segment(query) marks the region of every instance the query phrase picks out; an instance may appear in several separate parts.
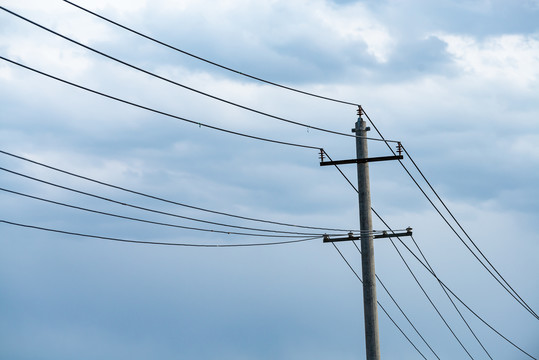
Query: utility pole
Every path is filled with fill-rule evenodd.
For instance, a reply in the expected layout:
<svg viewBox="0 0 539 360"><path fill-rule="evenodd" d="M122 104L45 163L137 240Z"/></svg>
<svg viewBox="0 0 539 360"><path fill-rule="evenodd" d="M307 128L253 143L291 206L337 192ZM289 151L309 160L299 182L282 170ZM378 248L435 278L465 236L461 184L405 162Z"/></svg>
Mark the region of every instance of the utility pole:
<svg viewBox="0 0 539 360"><path fill-rule="evenodd" d="M369 165L367 161L362 163L357 163L360 229L362 268L365 330L366 356L366 360L380 360L380 351L377 307L375 266L371 203L369 173ZM356 135L356 149L357 159L367 159L368 155L366 122L362 118L362 110L359 106L358 113L358 119L353 130Z"/></svg>
<svg viewBox="0 0 539 360"><path fill-rule="evenodd" d="M368 128L362 117L363 113L361 105L358 110L358 119L352 132L356 134L356 159L332 161L324 161L324 150L320 152L321 166L348 164L357 163L360 230L360 237L356 236L351 232L345 238L332 238L328 235L324 235L324 242L332 242L356 240L361 240L361 251L365 330L366 360L381 360L380 351L377 308L376 283L373 239L406 236L412 236L412 228L407 228L405 233L388 233L384 230L382 234L374 234L372 223L369 172L369 162L403 159L401 146L398 142L397 150L399 155L368 158L367 135Z"/></svg>

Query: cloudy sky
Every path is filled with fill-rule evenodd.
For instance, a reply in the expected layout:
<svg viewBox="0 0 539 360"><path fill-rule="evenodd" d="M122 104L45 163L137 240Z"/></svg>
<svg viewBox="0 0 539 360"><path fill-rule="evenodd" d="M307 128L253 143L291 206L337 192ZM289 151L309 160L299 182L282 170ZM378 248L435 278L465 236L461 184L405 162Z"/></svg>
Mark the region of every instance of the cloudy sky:
<svg viewBox="0 0 539 360"><path fill-rule="evenodd" d="M332 231L279 225L275 223L356 231L359 225L356 192L334 167L320 167L317 148L323 148L335 160L355 157L354 138L318 131L317 127L348 134L357 119L355 106L314 98L246 78L185 55L120 28L60 0L1 0L0 27L0 144L0 246L0 359L363 359L365 354L361 284L333 246L318 239L281 245L245 247L183 247L126 243L44 230L50 229L109 238L154 242L222 245L264 243L305 239ZM539 8L538 0L447 1L227 0L219 1L73 0L77 4L170 45L234 69L307 92L362 105L385 138L401 142L465 231L504 279L533 310L539 311L537 218L539 214ZM378 299L405 335L379 310L381 354L385 359L527 359L539 357L539 321L496 281L463 244L476 249L433 194L407 156L402 163L463 240L443 220L398 162L371 163L372 206L392 229L414 228L414 239L441 280L499 335L452 297L472 331L467 327L437 282L399 241L376 240L376 272L410 322L378 283ZM9 13L6 9L89 47L172 81L167 82L121 64L51 33ZM11 63L7 59L87 88L175 116L167 116L97 95ZM351 266L361 275L360 256L352 242L337 245ZM173 81L275 117L271 117L235 107L176 85ZM153 199L63 173L40 164L166 200ZM369 140L370 156L392 155L384 143ZM252 136L308 146L301 147L268 142L211 129L205 125ZM340 168L353 183L357 182L353 164ZM435 305L436 311L407 269L407 265ZM412 238L401 240L420 257ZM384 224L375 217L375 230L385 230ZM290 124L277 117L314 127Z"/></svg>

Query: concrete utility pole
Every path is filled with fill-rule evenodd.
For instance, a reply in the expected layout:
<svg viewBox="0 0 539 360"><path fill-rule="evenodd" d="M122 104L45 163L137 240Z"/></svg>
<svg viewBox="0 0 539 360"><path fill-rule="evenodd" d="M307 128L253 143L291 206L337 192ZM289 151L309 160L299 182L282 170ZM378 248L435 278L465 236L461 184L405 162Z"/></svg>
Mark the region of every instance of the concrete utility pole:
<svg viewBox="0 0 539 360"><path fill-rule="evenodd" d="M412 228L407 228L405 233L388 233L384 231L380 234L374 235L372 224L369 173L369 162L376 162L403 159L401 146L399 141L397 148L398 155L368 158L367 129L366 123L362 118L363 113L361 105L358 110L358 119L353 130L356 136L356 159L323 161L325 152L321 148L320 159L320 166L334 166L357 163L360 230L359 238L350 232L347 237L333 237L329 235L324 235L324 242L333 242L361 240L364 310L365 326L366 360L380 360L380 353L377 306L374 249L373 238L385 238L412 235Z"/></svg>
<svg viewBox="0 0 539 360"><path fill-rule="evenodd" d="M366 360L380 360L380 351L377 306L375 268L372 219L369 174L369 162L357 163L359 201L360 233L362 257L362 269L364 308L365 330L366 354ZM368 155L366 122L361 118L362 110L360 106L358 113L359 117L352 131L356 133L356 145L357 159L367 159Z"/></svg>

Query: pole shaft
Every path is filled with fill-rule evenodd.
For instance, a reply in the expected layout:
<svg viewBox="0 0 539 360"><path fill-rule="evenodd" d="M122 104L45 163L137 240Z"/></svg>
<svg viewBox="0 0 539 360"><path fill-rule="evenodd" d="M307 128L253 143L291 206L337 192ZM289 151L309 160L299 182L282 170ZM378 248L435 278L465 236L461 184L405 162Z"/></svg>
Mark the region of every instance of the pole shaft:
<svg viewBox="0 0 539 360"><path fill-rule="evenodd" d="M366 360L380 360L380 353L377 310L374 247L373 236L370 192L369 171L369 167L368 163L357 163L359 199L360 227L362 258L363 294L364 302L365 333L366 351ZM357 159L368 158L368 152L366 135L367 131L365 122L360 115L355 127Z"/></svg>

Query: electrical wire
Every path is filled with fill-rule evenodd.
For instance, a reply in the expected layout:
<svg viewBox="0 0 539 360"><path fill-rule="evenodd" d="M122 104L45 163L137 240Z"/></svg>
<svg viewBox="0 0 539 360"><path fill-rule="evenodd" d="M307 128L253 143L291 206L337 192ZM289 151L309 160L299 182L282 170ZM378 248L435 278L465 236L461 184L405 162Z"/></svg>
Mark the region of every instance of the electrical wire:
<svg viewBox="0 0 539 360"><path fill-rule="evenodd" d="M252 233L235 232L211 229L206 229L173 224L154 221L132 217L115 214L73 205L23 193L7 189L0 187L0 191L2 191L16 195L57 205L92 213L114 217L133 221L182 229L231 235L240 235L256 237L285 238L303 238L308 235L317 236L322 236L322 234L313 234L305 233L301 235L275 235ZM251 230L273 232L272 230L257 229L253 229ZM220 226L235 227L231 225L219 224Z"/></svg>
<svg viewBox="0 0 539 360"><path fill-rule="evenodd" d="M520 305L534 317L539 320L539 317L533 310L518 294L507 282L500 274L492 264L480 250L477 246L464 230L445 204L435 191L414 162L412 161L432 190L459 227L466 235L470 241L496 273L500 276L501 280L496 276L470 247L461 236L430 198L416 180L401 160L398 160L402 167L431 205L455 234L461 242L487 271ZM383 140L384 138L381 133L365 111L363 109L363 112L369 121ZM394 151L388 143L386 143L391 152L395 155ZM406 154L412 159L402 145L401 146Z"/></svg>
<svg viewBox="0 0 539 360"><path fill-rule="evenodd" d="M172 246L191 247L211 247L215 248L222 247L246 247L261 246L280 245L296 243L310 241L321 238L320 236L301 239L275 242L261 243L230 244L203 244L181 243L158 242L154 241L132 240L105 236L86 234L55 229L25 224L18 223L0 219L0 223L3 223L20 227L29 228L44 231L82 237L92 238L111 241L129 243Z"/></svg>
<svg viewBox="0 0 539 360"><path fill-rule="evenodd" d="M470 358L473 360L474 358L467 349L446 320L432 300L424 288L421 284L403 256L396 246L393 240L389 238L390 241L408 270L415 281L429 302L450 332L468 356ZM375 214L377 213L372 209Z"/></svg>
<svg viewBox="0 0 539 360"><path fill-rule="evenodd" d="M446 284L442 282L434 272L430 270L428 266L423 263L421 259L397 236L395 236L399 241L413 256L439 283L441 285L456 299L471 313L478 319L495 333L511 345L527 356L534 360L538 360L506 337L493 327L474 311L457 296ZM390 231L395 235L395 231L391 229L385 220L371 207L371 209L378 218L386 227ZM337 165L334 165L349 184L353 187L356 192L358 191L348 178Z"/></svg>
<svg viewBox="0 0 539 360"><path fill-rule="evenodd" d="M441 288L459 315L462 320L465 324L473 336L487 355L491 360L494 360L490 354L485 347L473 330L451 297L446 289L440 284L439 284ZM432 267L426 258L418 244L412 234L410 237L418 250L424 261L432 272L435 273Z"/></svg>
<svg viewBox="0 0 539 360"><path fill-rule="evenodd" d="M34 177L1 167L0 170L31 180L51 186L79 194L98 199L119 205L136 209L157 214L169 216L183 219L194 220L196 219L172 213L135 205L125 202L116 200L102 196L83 191L57 184L41 179ZM232 225L201 220L197 218L197 221L208 223L216 225L234 228L238 228L264 232L280 233L298 235L307 236L311 235L316 236L322 236L322 234L303 233L295 232L287 232L283 231L253 228L243 227ZM188 227L184 227L192 230L211 231L209 230L201 230L200 228ZM223 231L223 233L233 233L228 231ZM217 233L217 230L213 231ZM261 233L259 236L263 236Z"/></svg>
<svg viewBox="0 0 539 360"><path fill-rule="evenodd" d="M539 360L528 353L506 337L488 323L480 316L474 311L449 288L445 283L441 281L435 273L431 271L427 265L423 263L423 261L397 236L395 236L399 241L408 251L446 290L458 301L472 314L495 333L518 350L532 359ZM383 219L382 217L373 210L373 211L382 223L393 233L394 232Z"/></svg>
<svg viewBox="0 0 539 360"><path fill-rule="evenodd" d="M236 70L201 57L180 49L137 31L89 10L68 0L63 1L94 16L130 32L163 46L183 54L212 65L237 74L257 81L295 92L305 95L338 103L354 106L359 106L359 104L354 103L311 93L273 82Z"/></svg>
<svg viewBox="0 0 539 360"><path fill-rule="evenodd" d="M421 339L426 345L429 349L434 355L437 359L441 359L439 357L426 340L412 322L403 310L382 281L376 273L375 276L378 281L393 302L408 322ZM357 244L356 241L352 241L352 242L359 253L362 254L362 253Z"/></svg>
<svg viewBox="0 0 539 360"><path fill-rule="evenodd" d="M450 214L453 219L458 225L475 247L485 259L488 263L500 277L514 293L525 305L530 312L537 318L537 315L509 284L490 262L468 235L446 206L432 187L428 181L421 172L413 160L414 165L421 174L431 189L436 195L446 209ZM186 54L200 59L207 62L237 73L269 84L274 85L290 90L324 99L338 102L350 105L358 106L356 104L342 101L313 94L305 92L260 79L220 65L211 62L188 53L181 51L183 50L175 49ZM298 125L303 126L317 130L324 131L341 135L350 136L354 136L348 134L336 132L329 130L318 128L304 124L295 122L280 118L282 120ZM31 21L11 12L11 11L1 8L5 10L51 32L56 34L73 42L77 43L76 41L67 38L57 33ZM138 33L132 30L82 8L77 5L70 2L66 0L63 1L71 4L108 21L117 25L125 28L136 33ZM260 113L261 112L235 104L231 103L231 105L242 107L242 108ZM135 68L137 68L133 66L125 63L120 60L114 59L115 60L123 63L128 66ZM2 57L5 60L24 67L23 65L19 64ZM141 69L137 69L155 76L159 77L158 75L152 74ZM80 45L85 47L91 50L100 53L95 50L78 43ZM262 113L264 115L272 117L277 118L277 117L267 114ZM257 138L260 140L269 141L268 139ZM138 34L153 40L155 40L139 33ZM163 80L171 82L171 81L167 79L161 78ZM292 145L293 144L284 143L288 145ZM371 139L374 140L381 140L379 139ZM163 46L167 44L162 43ZM61 81L61 79L54 78ZM106 56L105 54L101 53L101 54ZM36 70L28 68L30 70ZM282 141L277 143L283 143ZM225 102L230 103L225 100ZM404 151L408 154L406 150ZM181 84L177 84L181 86ZM218 99L222 101L222 99ZM39 72L44 75L43 73Z"/></svg>
<svg viewBox="0 0 539 360"><path fill-rule="evenodd" d="M313 230L341 232L358 232L359 230L342 229L322 227L317 227L293 224L273 221L248 217L212 210L174 201L122 187L71 172L21 156L2 150L0 150L0 154L2 154L21 160L64 174L101 185L114 189L137 195L169 204L180 206L200 211L239 219L275 225ZM295 233L293 232L287 232L283 231L283 233ZM251 230L251 228L243 228L247 229Z"/></svg>
<svg viewBox="0 0 539 360"><path fill-rule="evenodd" d="M404 146L401 147L405 153L424 180L448 213L466 237L494 271L502 280L522 302L531 313L538 319L537 313L532 309L505 279L496 268L489 260L475 243L452 213L428 180L408 152Z"/></svg>
<svg viewBox="0 0 539 360"><path fill-rule="evenodd" d="M414 348L425 360L426 358L417 347L392 318L386 310L381 304L377 299L377 301L378 306L383 310L383 311L390 320L397 328L401 333ZM335 243L332 242L332 244L337 251L341 257L345 262L358 280L362 283L363 283L362 279L360 277L342 253L338 248Z"/></svg>
<svg viewBox="0 0 539 360"><path fill-rule="evenodd" d="M186 86L142 69L101 52L58 33L28 19L5 8L1 7L5 11L47 31L103 56L150 75L198 93L226 103L235 106L283 121L310 128L321 131L347 136L355 137L355 135L346 134L316 127L282 118L258 111L254 109L230 102ZM414 161L403 146L403 149L430 188L456 223L476 249L495 272L499 276L503 283L495 276L468 246L452 227L448 222L448 224L461 240L477 259L506 290L526 309L535 317L539 320L539 317L533 310L511 286L487 258L471 238L448 208ZM386 141L383 136L367 113L364 113L380 136L382 141ZM418 186L418 184L406 168L403 163L399 161ZM429 200L446 222L447 221L430 199ZM120 25L100 16L99 17L116 25ZM81 9L98 16L98 15L80 7ZM78 6L67 1L65 1L74 6ZM393 149L387 145L393 153ZM428 197L422 189L423 194Z"/></svg>
<svg viewBox="0 0 539 360"><path fill-rule="evenodd" d="M86 91L106 98L142 109L158 114L193 124L215 130L227 133L252 139L262 141L284 145L309 149L320 150L320 147L299 144L295 143L287 142L265 138L246 134L222 128L210 125L185 118L168 113L148 107L129 101L91 89L60 78L36 69L4 57L0 55L0 59L49 78L56 80L63 83Z"/></svg>
<svg viewBox="0 0 539 360"><path fill-rule="evenodd" d="M33 21L12 11L0 6L1 9L23 20L63 39L116 62L133 69L144 73L158 79L210 98L242 109L248 111L264 116L288 123L323 132L350 137L356 137L356 135L344 133L323 128L314 126L277 116L246 106L233 102L177 82L136 66L125 61L119 59L81 43ZM369 140L382 141L381 139L369 138Z"/></svg>
<svg viewBox="0 0 539 360"><path fill-rule="evenodd" d="M537 314L531 309L527 303L525 303L523 299L518 294L509 284L503 277L490 262L481 251L468 235L464 230L460 224L454 217L453 215L442 201L439 197L437 193L435 192L435 193L438 198L442 203L446 209L450 214L455 222L457 222L458 225L472 243L489 264L500 277L514 293L522 302L521 305L522 305L533 315L537 318L538 318ZM314 127L299 123L291 122L297 125L299 125L304 126L318 130L325 131L327 131L324 129L318 129ZM5 58L1 58L5 60L24 67L30 70L36 71L33 69L29 68L25 66L9 60ZM414 162L414 164L423 177L425 181L427 181L427 182L433 191L434 191L434 190L430 184L424 176ZM7 10L2 7L2 9L3 9L13 14L22 18L22 17L18 15L11 12L12 11ZM27 19L24 19L34 24L43 28L45 27L43 27ZM270 141L267 139L257 138L259 140ZM348 134L340 133L338 134L349 136L352 136ZM356 105L358 104L348 103L350 105ZM291 146L292 144L288 143L284 143ZM45 28L46 30L50 31L54 33L54 32ZM43 75L49 75L40 72ZM162 79L167 81L171 82L170 81L166 79ZM80 43L78 43L82 46L85 46ZM55 78L56 79L62 81L61 79ZM197 123L193 121L189 122L195 123ZM277 142L282 144L284 142ZM65 1L69 3L71 2L64 0ZM63 36L56 33L58 35L63 37ZM71 3L71 4L76 6L75 4ZM124 64L129 66L131 66L128 64ZM294 89L290 89L295 91L297 91ZM219 129L222 131L225 129ZM245 134L241 134L241 135L245 136ZM299 144L293 144L295 145L297 146ZM92 49L91 49L89 50L96 51ZM330 100L335 100L333 99L327 99ZM498 281L499 282L500 282L496 277L495 277ZM145 70L139 69L140 70L144 71ZM503 287L507 290L505 286ZM272 84L275 85L279 85L277 84ZM185 119L180 119L183 120L187 120ZM73 40L67 39L71 41ZM243 73L237 72L241 74ZM95 93L97 92L91 91ZM333 131L329 131L327 132L331 132ZM275 142L277 141L273 141L271 142ZM313 148L315 147L311 147L309 148ZM235 133L238 135L240 135L239 134ZM115 60L119 61L116 59L115 59ZM483 266L485 266L484 263ZM75 84L70 84L73 85ZM311 95L313 94L308 94ZM321 96L316 96L319 97ZM320 97L323 98L325 97ZM337 101L340 102L342 101ZM380 139L375 139L378 140ZM305 147L307 146L302 146Z"/></svg>

